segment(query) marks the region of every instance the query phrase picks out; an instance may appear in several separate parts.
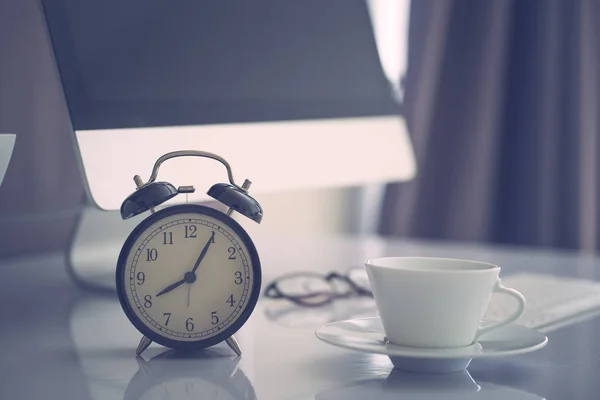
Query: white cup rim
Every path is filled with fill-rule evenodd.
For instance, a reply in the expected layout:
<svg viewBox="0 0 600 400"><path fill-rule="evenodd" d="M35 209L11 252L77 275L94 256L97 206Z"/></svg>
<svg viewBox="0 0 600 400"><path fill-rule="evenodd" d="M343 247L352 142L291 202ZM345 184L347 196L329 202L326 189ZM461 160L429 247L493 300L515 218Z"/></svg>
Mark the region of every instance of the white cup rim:
<svg viewBox="0 0 600 400"><path fill-rule="evenodd" d="M501 269L498 265L487 262L473 260L453 258L443 257L429 257L407 256L388 256L386 257L379 257L366 260L365 265L369 267L389 270L400 271L408 273L415 273L424 274L429 273L438 274L442 273L453 274L478 273L488 273L492 271ZM467 264L485 268L461 269L426 269L404 268L400 266L379 265L376 263L386 260L393 260L391 259L400 260L448 261Z"/></svg>

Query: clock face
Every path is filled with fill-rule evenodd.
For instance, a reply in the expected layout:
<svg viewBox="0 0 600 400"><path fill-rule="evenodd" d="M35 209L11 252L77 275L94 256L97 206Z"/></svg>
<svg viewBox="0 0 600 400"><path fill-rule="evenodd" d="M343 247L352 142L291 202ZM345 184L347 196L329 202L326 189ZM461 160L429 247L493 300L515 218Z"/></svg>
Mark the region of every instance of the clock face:
<svg viewBox="0 0 600 400"><path fill-rule="evenodd" d="M233 219L214 209L195 205L172 206L155 213L141 223L131 234L122 250L117 269L117 281L119 297L126 313L133 324L147 337L161 344L171 347L199 344L206 346L214 344L232 335L248 318L257 301L260 284L260 265L255 247L243 228Z"/></svg>

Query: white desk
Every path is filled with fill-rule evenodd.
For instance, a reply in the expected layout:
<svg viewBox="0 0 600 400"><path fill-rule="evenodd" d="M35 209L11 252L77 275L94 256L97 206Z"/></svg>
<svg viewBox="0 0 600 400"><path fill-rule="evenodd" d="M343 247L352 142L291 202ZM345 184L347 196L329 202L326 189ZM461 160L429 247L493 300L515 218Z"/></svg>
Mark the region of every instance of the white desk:
<svg viewBox="0 0 600 400"><path fill-rule="evenodd" d="M540 351L525 355L489 360L474 360L466 373L450 376L410 375L394 370L387 357L344 350L327 345L314 337L314 330L323 323L359 315L374 315L374 306L371 299L349 302L338 302L327 308L316 310L295 309L285 303L261 300L249 321L236 335L244 353L238 360L225 345L219 345L186 359L154 344L143 354L145 361L137 362L133 354L140 336L123 315L115 295L95 295L78 288L68 279L61 254L1 262L0 299L0 399L177 399L181 398L302 399L452 398L511 399L597 399L600 387L595 371L600 370L600 319L596 318L549 333L549 345ZM522 270L531 270L596 279L600 272L600 258L566 253L450 244L382 240L375 238L313 238L257 238L257 245L262 256L265 284L283 272L303 270L343 270L369 257L384 255L428 255L469 258L493 262L503 266L503 275Z"/></svg>

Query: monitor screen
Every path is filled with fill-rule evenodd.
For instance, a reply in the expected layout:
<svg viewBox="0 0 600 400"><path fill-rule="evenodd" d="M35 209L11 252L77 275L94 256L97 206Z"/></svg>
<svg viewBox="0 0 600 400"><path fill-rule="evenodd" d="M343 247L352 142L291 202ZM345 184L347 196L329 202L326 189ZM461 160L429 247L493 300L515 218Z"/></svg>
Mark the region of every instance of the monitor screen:
<svg viewBox="0 0 600 400"><path fill-rule="evenodd" d="M48 27L74 130L87 130L192 125L393 115L399 113L399 105L394 101L389 82L382 69L367 5L364 0L239 1L159 0L42 0Z"/></svg>

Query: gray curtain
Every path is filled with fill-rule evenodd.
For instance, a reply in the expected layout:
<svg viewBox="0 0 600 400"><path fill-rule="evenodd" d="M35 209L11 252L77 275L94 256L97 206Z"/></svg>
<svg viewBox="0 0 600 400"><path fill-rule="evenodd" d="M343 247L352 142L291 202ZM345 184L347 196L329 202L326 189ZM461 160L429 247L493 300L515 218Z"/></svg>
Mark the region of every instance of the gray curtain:
<svg viewBox="0 0 600 400"><path fill-rule="evenodd" d="M388 185L384 200L381 224L381 234L465 241L477 241L596 250L600 247L599 171L600 163L600 2L596 0L493 0L420 0L412 2L409 45L409 65L405 81L406 95L404 109L414 143L419 169L414 182Z"/></svg>

